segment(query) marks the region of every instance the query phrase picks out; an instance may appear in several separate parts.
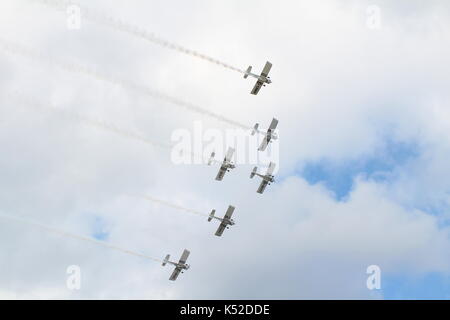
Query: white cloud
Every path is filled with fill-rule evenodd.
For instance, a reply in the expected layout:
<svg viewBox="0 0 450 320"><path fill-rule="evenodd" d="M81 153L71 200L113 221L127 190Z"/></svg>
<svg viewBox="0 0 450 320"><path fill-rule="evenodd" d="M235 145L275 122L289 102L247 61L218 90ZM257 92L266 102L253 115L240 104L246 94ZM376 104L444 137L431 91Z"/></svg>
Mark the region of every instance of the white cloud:
<svg viewBox="0 0 450 320"><path fill-rule="evenodd" d="M139 1L133 6L101 0L94 5L184 45L242 68L251 63L258 70L268 58L274 64L271 84L255 97L249 94L252 84L237 73L155 46L85 21L80 31L67 31L63 14L19 1L2 1L1 14L2 37L35 47L61 59L75 60L104 72L166 92L243 123L268 122L274 115L280 119L281 145L281 173L287 178L269 187L263 196L256 194L257 182L249 179L250 166L239 167L218 184L214 179L216 168L199 166L172 166L168 152L49 113L42 114L14 105L2 98L0 112L0 210L85 235L93 232L92 219L97 216L108 222L109 242L157 257L179 255L184 247L191 249L191 269L174 283L168 281L170 270L155 263L8 222L0 224L1 298L352 298L383 297L366 289L366 266L377 263L385 273L449 272L449 230L439 225L441 217L409 207L426 207L437 203L448 209L449 171L445 159L449 159L448 89L449 78L448 13L440 8L448 3L439 0L429 7L416 3L408 9L388 1L377 2L384 17L381 31L365 28L365 2L291 2L281 7L262 1L185 4ZM0 54L1 94L16 89L61 107L105 120L164 142L175 128L189 128L200 116L81 75L71 74L23 57ZM306 161L328 158L335 160L354 159L370 153L384 141L386 133L398 141L415 141L422 146L420 158L399 169L401 179L387 185L358 180L347 202L337 202L323 186L311 186L292 174ZM219 239L213 236L216 226L197 217L125 195L129 193L146 193L207 212L214 208L223 213L229 203L236 205L236 224ZM84 279L80 292L69 292L65 287L67 265L80 264ZM227 125L205 117L204 125L224 129Z"/></svg>

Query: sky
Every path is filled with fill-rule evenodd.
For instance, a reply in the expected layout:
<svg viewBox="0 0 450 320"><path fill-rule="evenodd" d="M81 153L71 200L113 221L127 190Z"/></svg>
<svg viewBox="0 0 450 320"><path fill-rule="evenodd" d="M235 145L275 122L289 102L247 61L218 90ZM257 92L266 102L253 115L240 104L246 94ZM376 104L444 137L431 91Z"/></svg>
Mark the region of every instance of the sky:
<svg viewBox="0 0 450 320"><path fill-rule="evenodd" d="M0 299L450 299L450 99L450 4L446 0L418 1L285 1L282 5L266 0L234 1L145 1L77 0L81 8L80 29L69 29L66 7L57 11L51 4L60 0L3 0L0 5L0 237ZM265 129L273 117L279 120L279 139L273 143L277 179L261 195L256 193L259 181L248 178L255 163L240 163L219 182L215 181L218 165L174 163L173 133L188 132L195 141L197 126L223 136L238 128L250 137L249 129L257 122ZM271 82L255 96L250 94L254 81L234 69L142 39L141 35L150 33L244 71L249 64L258 73L268 59L272 63ZM172 270L158 262L168 254L176 260L185 248L190 249L190 269L173 282L168 280ZM18 217L73 234L91 238L153 258L146 259L7 218ZM221 217L230 204L236 207L233 217L236 223L219 238L213 236L218 224L206 220L213 207ZM85 8L136 26L126 31L91 19ZM79 290L67 287L68 267L76 265L82 273ZM375 265L380 269L380 288L369 289L367 267ZM143 195L162 200L189 210L182 210L146 199ZM4 50L7 42L28 50ZM32 101L31 105L17 99L17 94ZM38 51L44 59L25 53ZM88 69L59 67L81 65ZM164 93L166 98L155 97L155 92ZM211 151L198 149L205 157ZM256 163L263 173L265 164Z"/></svg>

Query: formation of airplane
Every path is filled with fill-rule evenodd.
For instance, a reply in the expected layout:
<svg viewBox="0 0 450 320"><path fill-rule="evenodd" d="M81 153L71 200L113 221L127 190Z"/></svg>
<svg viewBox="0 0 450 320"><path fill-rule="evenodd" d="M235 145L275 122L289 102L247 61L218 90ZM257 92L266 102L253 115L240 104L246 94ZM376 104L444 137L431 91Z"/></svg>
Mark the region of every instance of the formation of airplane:
<svg viewBox="0 0 450 320"><path fill-rule="evenodd" d="M216 180L221 182L226 172L229 172L230 170L235 168L235 166L231 161L233 155L236 149L229 147L226 155L222 163L218 173L215 179ZM214 160L215 153L213 151L210 158L209 162L208 160L208 165L211 165Z"/></svg>
<svg viewBox="0 0 450 320"><path fill-rule="evenodd" d="M178 278L179 274L184 272L184 270L187 270L191 267L186 263L188 256L189 258L190 251L186 249L184 249L184 250L181 257L178 262L175 262L169 261L170 257L170 254L167 255L164 260L161 266L165 266L166 264L170 264L174 266L175 266L175 268L169 279L169 280L174 281Z"/></svg>
<svg viewBox="0 0 450 320"><path fill-rule="evenodd" d="M272 65L269 61L267 61L260 75L251 73L252 66L248 67L243 78L250 76L258 80L250 93L256 96L262 87L272 82L268 75L271 69ZM234 206L230 204L223 218L214 216L216 211L214 208L208 216L208 223L215 219L221 222L215 233L216 236L221 237L225 229L229 229L229 226L235 225L235 221L231 218L235 210ZM169 253L163 261L162 265L170 264L176 267L168 280L174 281L178 278L179 274L191 268L186 262L190 254L189 250L185 248L178 262L171 262ZM270 142L279 138L274 131L275 131L278 124L278 120L274 118L266 132L260 132L258 122L254 126L251 134L259 133L264 135L264 138L257 151L265 151ZM250 175L250 179L256 176L263 178L257 190L258 193L262 194L267 186L275 181L273 173L275 168L275 163L270 162L265 174L258 173L258 168L255 166ZM222 181L226 173L235 168L235 164L231 161L235 151L234 148L229 147L225 156L221 164L215 180ZM214 159L216 152L212 152L209 160L208 165L218 161Z"/></svg>
<svg viewBox="0 0 450 320"><path fill-rule="evenodd" d="M224 230L235 224L234 220L231 217L235 209L235 207L230 205L227 210L224 217L220 218L215 216L215 209L212 210L208 218L208 222L209 222L214 219L216 219L220 221L221 222L215 234L215 235L220 237L223 234Z"/></svg>
<svg viewBox="0 0 450 320"><path fill-rule="evenodd" d="M263 179L260 185L257 190L258 193L262 194L264 191L267 185L269 185L273 182L275 181L273 176L272 174L275 168L275 164L271 162L270 162L269 166L265 175L263 175L257 172L258 167L254 167L254 168L250 175L250 178L252 178L256 175Z"/></svg>
<svg viewBox="0 0 450 320"><path fill-rule="evenodd" d="M246 71L244 75L245 80L249 75L257 79L257 81L250 94L257 95L262 86L272 83L271 79L268 75L271 69L272 65L269 61L267 61L260 75L255 74L251 73L252 66L249 66Z"/></svg>
<svg viewBox="0 0 450 320"><path fill-rule="evenodd" d="M268 144L274 140L278 139L278 137L274 132L278 124L278 120L275 118L273 118L269 127L266 133L259 131L258 127L260 127L258 123L255 124L251 134L253 135L256 133L264 134L264 138L261 144L258 149L260 151L265 151L266 148Z"/></svg>

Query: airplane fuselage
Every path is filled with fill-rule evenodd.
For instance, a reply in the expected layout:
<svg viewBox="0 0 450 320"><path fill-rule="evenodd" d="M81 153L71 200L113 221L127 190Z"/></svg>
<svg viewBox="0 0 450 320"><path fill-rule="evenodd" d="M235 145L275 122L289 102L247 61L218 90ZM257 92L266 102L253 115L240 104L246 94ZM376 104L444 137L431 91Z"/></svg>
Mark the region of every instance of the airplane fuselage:
<svg viewBox="0 0 450 320"><path fill-rule="evenodd" d="M267 83L268 84L272 83L271 79L268 77L262 76L264 75L259 75L251 73L247 73L251 76L263 82L263 83Z"/></svg>
<svg viewBox="0 0 450 320"><path fill-rule="evenodd" d="M235 167L235 165L229 162L224 162L223 165L224 168L227 169L234 169Z"/></svg>
<svg viewBox="0 0 450 320"><path fill-rule="evenodd" d="M190 267L190 265L188 264L183 264L175 262L170 261L166 262L176 267L177 268L184 270L188 270Z"/></svg>
<svg viewBox="0 0 450 320"><path fill-rule="evenodd" d="M258 173L254 173L258 176L262 178L262 179L271 183L274 182L274 176L270 175L263 175Z"/></svg>
<svg viewBox="0 0 450 320"><path fill-rule="evenodd" d="M257 133L266 136L268 141L273 140L279 139L278 138L277 134L274 133L273 130L269 129L268 128L267 132L262 131L255 129L253 129L252 134Z"/></svg>
<svg viewBox="0 0 450 320"><path fill-rule="evenodd" d="M221 218L217 217L213 217L213 218L218 220L222 222L227 225L234 225L235 223L233 219Z"/></svg>
<svg viewBox="0 0 450 320"><path fill-rule="evenodd" d="M222 221L227 225L234 225L235 223L233 219L223 219Z"/></svg>
<svg viewBox="0 0 450 320"><path fill-rule="evenodd" d="M268 129L268 130L266 135L268 140L270 141L271 139L275 140L279 137L272 131L274 130Z"/></svg>

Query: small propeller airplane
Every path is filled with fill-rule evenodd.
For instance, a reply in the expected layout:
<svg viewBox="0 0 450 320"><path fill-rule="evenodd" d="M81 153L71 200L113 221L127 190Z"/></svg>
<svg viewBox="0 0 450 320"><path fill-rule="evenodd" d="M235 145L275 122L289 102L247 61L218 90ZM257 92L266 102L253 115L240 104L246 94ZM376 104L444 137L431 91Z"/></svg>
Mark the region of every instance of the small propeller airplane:
<svg viewBox="0 0 450 320"><path fill-rule="evenodd" d="M229 225L234 225L235 223L233 219L231 219L231 217L235 209L235 207L230 205L227 210L224 217L225 218L221 218L215 217L215 209L212 210L208 218L208 222L209 222L213 219L218 219L216 220L222 221L221 222L215 234L215 235L220 237L223 234L224 230L229 228Z"/></svg>
<svg viewBox="0 0 450 320"><path fill-rule="evenodd" d="M170 258L170 254L166 255L166 256L161 266L165 266L167 263L172 265L176 267L175 268L172 274L168 280L175 281L180 273L184 273L183 269L184 270L188 270L190 267L190 265L186 264L187 259L190 253L190 251L186 249L185 248L180 259L178 263L176 262L169 261Z"/></svg>
<svg viewBox="0 0 450 320"><path fill-rule="evenodd" d="M269 128L266 133L262 132L258 130L259 124L257 123L255 124L251 134L253 135L256 133L264 134L266 136L265 137L258 149L260 151L264 151L269 143L273 140L279 139L278 138L278 137L274 132L278 124L278 120L275 118L273 118Z"/></svg>
<svg viewBox="0 0 450 320"><path fill-rule="evenodd" d="M230 170L235 168L235 166L231 161L232 158L235 151L235 149L230 147L229 147L226 155L222 163L218 173L215 179L216 180L221 182L226 172L229 172ZM214 161L215 152L212 152L210 158L207 165L211 165L215 160Z"/></svg>
<svg viewBox="0 0 450 320"><path fill-rule="evenodd" d="M261 74L262 75L259 75L251 73L252 66L249 66L246 71L244 77L245 80L249 75L257 79L257 81L250 94L257 95L262 86L266 86L264 85L267 84L273 83L268 75L271 69L272 65L268 60L265 65Z"/></svg>
<svg viewBox="0 0 450 320"><path fill-rule="evenodd" d="M275 164L271 162L270 162L269 166L265 175L259 174L257 171L258 167L254 167L254 168L250 175L250 178L252 178L256 175L262 178L263 179L260 185L257 190L258 193L262 194L264 191L267 185L271 185L270 184L275 181L273 176L272 174L275 168Z"/></svg>

